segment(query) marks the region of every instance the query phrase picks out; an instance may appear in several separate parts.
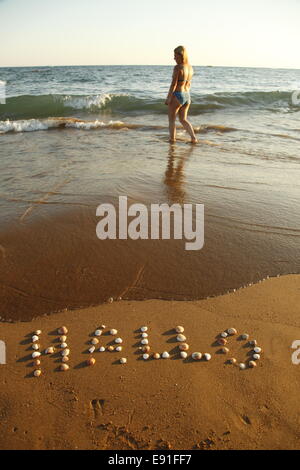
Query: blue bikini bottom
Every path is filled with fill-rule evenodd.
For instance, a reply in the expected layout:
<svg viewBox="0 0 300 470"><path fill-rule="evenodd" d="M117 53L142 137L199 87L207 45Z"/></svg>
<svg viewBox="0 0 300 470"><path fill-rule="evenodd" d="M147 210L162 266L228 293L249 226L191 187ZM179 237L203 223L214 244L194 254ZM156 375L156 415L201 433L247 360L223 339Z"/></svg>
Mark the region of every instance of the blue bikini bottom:
<svg viewBox="0 0 300 470"><path fill-rule="evenodd" d="M190 104L191 102L190 93L187 91L176 91L172 93L178 100L181 105Z"/></svg>

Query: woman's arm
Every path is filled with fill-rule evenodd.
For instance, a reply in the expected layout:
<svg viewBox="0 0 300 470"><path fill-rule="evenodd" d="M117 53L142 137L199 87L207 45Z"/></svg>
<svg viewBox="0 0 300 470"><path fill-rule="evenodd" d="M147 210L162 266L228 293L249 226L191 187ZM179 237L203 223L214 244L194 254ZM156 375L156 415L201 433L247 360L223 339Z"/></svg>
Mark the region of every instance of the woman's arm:
<svg viewBox="0 0 300 470"><path fill-rule="evenodd" d="M175 66L173 72L173 74L172 81L170 86L168 95L166 100L165 103L167 105L170 103L172 96L173 93L176 88L178 79L179 70L178 66Z"/></svg>

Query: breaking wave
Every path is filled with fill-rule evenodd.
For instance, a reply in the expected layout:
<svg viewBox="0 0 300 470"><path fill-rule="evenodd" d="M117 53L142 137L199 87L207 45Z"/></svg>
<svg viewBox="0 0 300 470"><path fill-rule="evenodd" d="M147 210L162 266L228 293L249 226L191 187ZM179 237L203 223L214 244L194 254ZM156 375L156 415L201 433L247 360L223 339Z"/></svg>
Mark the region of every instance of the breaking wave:
<svg viewBox="0 0 300 470"><path fill-rule="evenodd" d="M51 94L47 95L24 95L8 98L5 104L0 107L0 120L8 119L15 120L19 119L42 118L46 118L50 116L67 116L72 113L82 111L88 114L95 114L105 110L115 113L127 115L129 114L166 113L166 107L163 99L141 98L126 94L73 95L63 95ZM250 108L248 107L261 108L265 108L269 110L277 110L283 108L298 110L299 106L293 105L291 93L283 91L250 91L248 92L227 92L207 94L200 94L192 93L192 104L191 113L195 115L205 112L210 112L231 107Z"/></svg>
<svg viewBox="0 0 300 470"><path fill-rule="evenodd" d="M108 123L100 120L85 120L73 118L53 117L52 118L42 119L12 120L0 121L0 134L24 132L42 131L62 128L60 129L72 128L84 130L110 129L121 130L137 129L142 130L167 130L168 128L164 126L128 123L110 120ZM201 134L205 134L209 132L219 132L224 133L237 130L237 129L220 125L203 125L201 126L195 127L195 132Z"/></svg>

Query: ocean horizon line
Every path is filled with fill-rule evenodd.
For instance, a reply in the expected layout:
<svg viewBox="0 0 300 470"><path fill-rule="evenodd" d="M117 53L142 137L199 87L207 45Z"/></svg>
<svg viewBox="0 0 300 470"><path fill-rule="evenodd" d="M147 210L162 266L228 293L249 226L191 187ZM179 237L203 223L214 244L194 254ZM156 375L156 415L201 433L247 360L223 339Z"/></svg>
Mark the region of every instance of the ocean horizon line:
<svg viewBox="0 0 300 470"><path fill-rule="evenodd" d="M77 67L173 67L173 64L89 64L85 65L77 64L69 65L28 65L14 66L12 65L0 66L0 69L15 68L53 68L68 67L72 68ZM300 68L290 67L278 67L256 66L247 66L217 65L205 64L207 65L199 64L201 65L192 63L193 67L218 68L230 68L249 69L282 70L300 70Z"/></svg>

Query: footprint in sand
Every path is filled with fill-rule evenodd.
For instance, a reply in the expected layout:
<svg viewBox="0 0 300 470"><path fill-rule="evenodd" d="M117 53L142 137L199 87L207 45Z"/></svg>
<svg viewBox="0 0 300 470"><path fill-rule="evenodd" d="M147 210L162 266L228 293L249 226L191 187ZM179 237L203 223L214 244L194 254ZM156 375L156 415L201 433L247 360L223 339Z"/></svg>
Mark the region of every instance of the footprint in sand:
<svg viewBox="0 0 300 470"><path fill-rule="evenodd" d="M93 410L94 414L94 418L96 419L99 415L103 415L104 413L105 400L101 399L92 399L90 403L90 408Z"/></svg>

